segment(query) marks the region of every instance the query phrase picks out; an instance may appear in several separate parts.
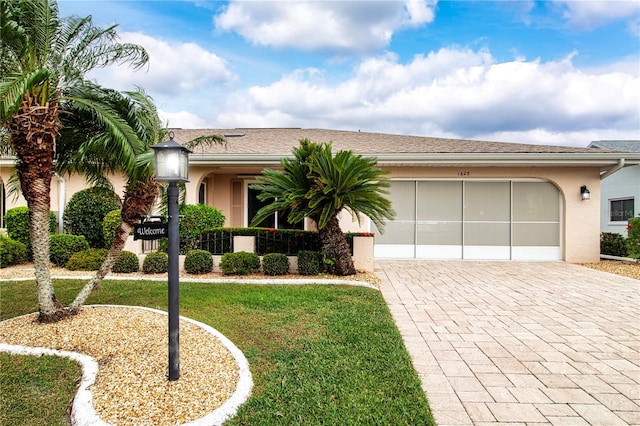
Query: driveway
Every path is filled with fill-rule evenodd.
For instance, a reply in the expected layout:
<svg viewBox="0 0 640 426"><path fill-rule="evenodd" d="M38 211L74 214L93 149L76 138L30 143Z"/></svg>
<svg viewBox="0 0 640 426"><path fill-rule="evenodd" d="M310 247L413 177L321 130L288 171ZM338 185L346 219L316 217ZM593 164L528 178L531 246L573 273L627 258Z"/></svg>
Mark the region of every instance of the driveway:
<svg viewBox="0 0 640 426"><path fill-rule="evenodd" d="M376 273L382 279L381 290L404 339L439 426L477 424L640 425L640 281L561 262L542 263L396 260L376 260Z"/></svg>

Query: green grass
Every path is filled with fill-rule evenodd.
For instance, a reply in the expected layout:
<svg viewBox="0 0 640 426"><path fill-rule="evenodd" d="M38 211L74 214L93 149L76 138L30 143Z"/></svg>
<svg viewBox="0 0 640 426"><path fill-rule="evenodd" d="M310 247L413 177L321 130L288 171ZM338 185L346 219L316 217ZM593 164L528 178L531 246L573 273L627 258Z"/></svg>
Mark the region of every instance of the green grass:
<svg viewBox="0 0 640 426"><path fill-rule="evenodd" d="M195 283L181 282L180 287L180 314L208 324L219 330L243 351L249 362L254 382L253 394L226 425L321 425L330 424L353 425L434 425L427 402L395 324L380 293L374 290L356 287L311 285L305 286L269 286ZM91 296L87 304L120 304L146 306L166 310L166 282L105 281L100 289ZM0 319L36 311L34 282L0 282ZM65 304L70 301L84 282L56 280L56 296ZM14 411L12 395L7 395L6 410ZM71 392L65 396L67 402L74 396ZM32 405L40 405L40 401L33 398Z"/></svg>

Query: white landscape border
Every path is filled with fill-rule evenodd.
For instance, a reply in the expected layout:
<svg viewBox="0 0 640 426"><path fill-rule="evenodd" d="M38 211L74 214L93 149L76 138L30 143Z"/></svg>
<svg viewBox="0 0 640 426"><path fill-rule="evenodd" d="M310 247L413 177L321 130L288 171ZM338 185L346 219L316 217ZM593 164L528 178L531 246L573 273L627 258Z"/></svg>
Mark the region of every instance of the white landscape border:
<svg viewBox="0 0 640 426"><path fill-rule="evenodd" d="M39 347L35 348L18 345L0 344L0 352L8 352L13 354L37 356L48 355L59 356L69 358L79 363L82 368L82 378L72 406L71 421L74 426L106 426L111 425L99 418L93 406L93 397L91 392L88 388L95 383L96 375L98 371L98 362L90 356L75 352L57 350ZM248 363L243 353L226 337L217 330L203 323L181 316L180 319L195 325L214 336L230 351L237 364L239 377L236 389L223 405L205 416L185 424L183 426L207 426L220 425L226 420L235 414L237 410L250 396L253 382ZM147 307L118 305L87 305L87 307L105 307L139 309L150 311L167 317L167 312Z"/></svg>

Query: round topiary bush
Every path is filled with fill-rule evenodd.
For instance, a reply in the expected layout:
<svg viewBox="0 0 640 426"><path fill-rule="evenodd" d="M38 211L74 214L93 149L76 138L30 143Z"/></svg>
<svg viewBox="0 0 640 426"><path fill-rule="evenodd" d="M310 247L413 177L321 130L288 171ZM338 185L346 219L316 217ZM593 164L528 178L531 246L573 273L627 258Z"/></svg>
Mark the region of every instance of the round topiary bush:
<svg viewBox="0 0 640 426"><path fill-rule="evenodd" d="M290 265L288 257L282 253L268 253L263 256L262 263L262 269L264 274L272 276L288 274Z"/></svg>
<svg viewBox="0 0 640 426"><path fill-rule="evenodd" d="M195 205L189 204L179 205L179 214L183 216L180 220L180 226L179 230L180 240L180 253L185 254L190 250L199 248L200 236L206 231L213 228L217 228L223 226L225 221L225 216L217 209L211 206L200 204Z"/></svg>
<svg viewBox="0 0 640 426"><path fill-rule="evenodd" d="M298 267L298 273L302 275L317 275L324 271L323 270L322 265L323 265L322 256L321 252L315 251L303 250L298 253L297 261Z"/></svg>
<svg viewBox="0 0 640 426"><path fill-rule="evenodd" d="M103 231L103 221L107 213L120 208L120 200L116 194L103 189L93 188L89 188L75 193L71 198L66 207L64 217L64 226L67 233L86 236L85 237L90 247L99 248L103 248L106 246Z"/></svg>
<svg viewBox="0 0 640 426"><path fill-rule="evenodd" d="M73 254L89 248L89 246L84 236L65 234L55 234L50 236L50 261L55 265L61 267L65 266Z"/></svg>
<svg viewBox="0 0 640 426"><path fill-rule="evenodd" d="M131 273L138 272L139 268L139 260L137 255L130 251L126 251L121 251L112 268L112 272L117 273Z"/></svg>
<svg viewBox="0 0 640 426"><path fill-rule="evenodd" d="M0 235L0 268L2 268L16 264L22 263L27 260L27 249L26 245L19 241L14 240L1 234Z"/></svg>
<svg viewBox="0 0 640 426"><path fill-rule="evenodd" d="M168 271L168 257L167 253L161 252L153 252L146 255L143 262L143 273L164 273Z"/></svg>
<svg viewBox="0 0 640 426"><path fill-rule="evenodd" d="M260 259L258 255L254 253L242 252L237 252L235 253L225 253L222 257L219 266L223 274L228 275L245 275L258 271L260 267Z"/></svg>
<svg viewBox="0 0 640 426"><path fill-rule="evenodd" d="M108 253L108 249L102 249L91 248L74 253L66 264L64 268L74 271L78 270L93 271L98 270L104 261Z"/></svg>
<svg viewBox="0 0 640 426"><path fill-rule="evenodd" d="M194 249L187 252L184 262L184 270L190 274L201 274L211 272L213 269L213 258L211 253L205 250Z"/></svg>

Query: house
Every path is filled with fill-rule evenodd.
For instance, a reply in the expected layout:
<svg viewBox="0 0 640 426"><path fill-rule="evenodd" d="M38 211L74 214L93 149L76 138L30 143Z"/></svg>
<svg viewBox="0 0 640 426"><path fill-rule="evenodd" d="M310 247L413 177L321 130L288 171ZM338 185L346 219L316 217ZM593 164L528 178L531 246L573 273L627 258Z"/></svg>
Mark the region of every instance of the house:
<svg viewBox="0 0 640 426"><path fill-rule="evenodd" d="M636 164L625 168L623 163L621 166L611 169L607 174L602 176L601 188L600 219L600 232L612 232L619 233L626 237L628 219L640 215L640 165ZM588 147L595 148L640 153L640 140L626 141L605 140L592 142Z"/></svg>
<svg viewBox="0 0 640 426"><path fill-rule="evenodd" d="M397 214L382 234L368 219L358 225L346 211L341 218L342 230L372 232L376 234L374 252L377 258L477 259L510 260L563 260L569 262L597 262L599 258L600 210L600 177L621 166L626 167L640 164L640 154L597 148L583 148L449 139L336 130L289 128L241 128L237 129L173 129L175 141L185 142L202 135L217 134L225 136L227 146L198 147L190 156L190 180L187 184L186 202L212 205L222 211L227 219L226 226L247 226L260 205L256 192L249 187L264 168L278 168L282 158L289 155L303 137L318 142L332 142L334 152L351 149L356 153L377 158L378 165L388 170L391 181L390 197ZM62 213L65 200L85 185L81 177L57 177L52 181L52 210ZM275 216L262 225L270 227L286 227L286 217ZM11 161L5 160L0 171L1 181L6 182L10 174ZM116 188L122 188L122 179L114 178ZM6 209L18 204L8 199ZM590 200L585 200L584 191L590 192Z"/></svg>

